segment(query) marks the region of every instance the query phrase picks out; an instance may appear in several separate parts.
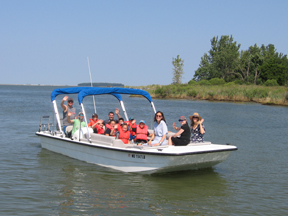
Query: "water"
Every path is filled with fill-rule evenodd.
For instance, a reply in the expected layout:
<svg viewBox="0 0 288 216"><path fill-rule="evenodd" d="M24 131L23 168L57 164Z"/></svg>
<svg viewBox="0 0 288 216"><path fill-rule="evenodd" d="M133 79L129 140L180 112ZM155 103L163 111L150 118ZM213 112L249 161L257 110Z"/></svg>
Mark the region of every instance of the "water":
<svg viewBox="0 0 288 216"><path fill-rule="evenodd" d="M126 174L73 159L41 148L39 140L35 133L38 129L41 116L51 114L52 106L50 102L50 94L54 87L32 86L0 86L1 149L0 154L1 161L0 172L0 215L181 215L288 215L288 183L287 134L288 107L267 106L251 103L232 103L182 100L154 100L156 109L164 112L168 125L169 130L173 130L172 123L177 121L180 115L190 116L196 111L205 119L204 123L206 128L205 140L221 144L230 143L238 146L238 151L231 153L227 160L210 169L155 175ZM138 120L143 119L150 125L151 117L151 109L146 99L123 96L128 115L132 116ZM96 96L97 108L100 118L107 118L108 112L120 106L117 100L112 96ZM94 112L92 98L86 97L84 103L87 112L90 116ZM57 96L60 111L60 102L63 96ZM78 112L80 106L76 105Z"/></svg>

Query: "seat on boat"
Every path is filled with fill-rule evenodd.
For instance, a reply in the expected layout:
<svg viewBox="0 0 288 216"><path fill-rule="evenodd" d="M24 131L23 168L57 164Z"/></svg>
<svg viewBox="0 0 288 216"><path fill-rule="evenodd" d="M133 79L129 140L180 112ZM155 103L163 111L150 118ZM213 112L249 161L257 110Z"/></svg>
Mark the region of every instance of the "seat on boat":
<svg viewBox="0 0 288 216"><path fill-rule="evenodd" d="M129 147L127 148L131 147L129 148L133 147L137 147L137 145L135 144L124 144L122 140L118 139L114 139L113 142L113 146L118 147L125 148Z"/></svg>
<svg viewBox="0 0 288 216"><path fill-rule="evenodd" d="M67 137L71 137L71 134L73 129L73 125L69 125L71 126L67 126L65 130L65 133Z"/></svg>
<svg viewBox="0 0 288 216"><path fill-rule="evenodd" d="M192 146L205 145L211 145L211 142L205 141L207 142L191 142L186 146Z"/></svg>
<svg viewBox="0 0 288 216"><path fill-rule="evenodd" d="M102 135L101 134L91 133L90 134L92 142L98 144L98 143L101 144L111 146L113 145L113 141L115 141L115 137ZM86 138L88 137L88 134L85 134Z"/></svg>

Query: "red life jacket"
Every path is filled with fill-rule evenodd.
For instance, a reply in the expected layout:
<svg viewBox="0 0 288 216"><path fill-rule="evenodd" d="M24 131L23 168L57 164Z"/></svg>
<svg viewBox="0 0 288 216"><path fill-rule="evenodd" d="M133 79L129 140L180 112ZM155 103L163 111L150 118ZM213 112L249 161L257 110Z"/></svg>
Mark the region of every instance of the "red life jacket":
<svg viewBox="0 0 288 216"><path fill-rule="evenodd" d="M134 139L138 140L136 139L147 140L148 127L146 124L143 128L143 129L139 127L141 126L137 125L136 130L136 138Z"/></svg>
<svg viewBox="0 0 288 216"><path fill-rule="evenodd" d="M99 125L94 126L97 128L97 134L104 134L104 128L102 127L101 129Z"/></svg>
<svg viewBox="0 0 288 216"><path fill-rule="evenodd" d="M98 118L95 122L93 119L88 119L91 121L88 123L88 127L92 127L92 125L96 123L98 120Z"/></svg>
<svg viewBox="0 0 288 216"><path fill-rule="evenodd" d="M113 128L110 124L106 124L105 127L110 129L111 131Z"/></svg>
<svg viewBox="0 0 288 216"><path fill-rule="evenodd" d="M119 135L119 139L121 139L122 140L124 144L129 144L130 133L131 132L127 130L125 133L122 129L122 127L120 127L119 129L118 127Z"/></svg>
<svg viewBox="0 0 288 216"><path fill-rule="evenodd" d="M113 127L109 124L104 125L106 126L106 130L107 128L111 130L112 133ZM112 135L110 133L109 136L117 137L116 136L116 131L115 129Z"/></svg>
<svg viewBox="0 0 288 216"><path fill-rule="evenodd" d="M131 121L130 123L130 121L126 121L123 123L127 123L129 128L127 129L130 130ZM132 137L133 136L136 134L136 133L131 130L130 132ZM132 126L132 128L136 128L136 124L135 122Z"/></svg>

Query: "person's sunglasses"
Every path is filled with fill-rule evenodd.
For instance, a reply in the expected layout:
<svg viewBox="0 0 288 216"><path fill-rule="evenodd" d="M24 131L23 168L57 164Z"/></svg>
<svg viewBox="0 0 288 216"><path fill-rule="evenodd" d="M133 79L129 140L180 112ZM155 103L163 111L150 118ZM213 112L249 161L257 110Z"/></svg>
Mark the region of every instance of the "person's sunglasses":
<svg viewBox="0 0 288 216"><path fill-rule="evenodd" d="M156 117L162 117L162 115L156 115Z"/></svg>
<svg viewBox="0 0 288 216"><path fill-rule="evenodd" d="M78 115L81 116L85 116L82 114Z"/></svg>
<svg viewBox="0 0 288 216"><path fill-rule="evenodd" d="M68 103L72 103L74 102L70 100L69 102L68 100Z"/></svg>
<svg viewBox="0 0 288 216"><path fill-rule="evenodd" d="M183 120L179 120L179 122L185 121Z"/></svg>

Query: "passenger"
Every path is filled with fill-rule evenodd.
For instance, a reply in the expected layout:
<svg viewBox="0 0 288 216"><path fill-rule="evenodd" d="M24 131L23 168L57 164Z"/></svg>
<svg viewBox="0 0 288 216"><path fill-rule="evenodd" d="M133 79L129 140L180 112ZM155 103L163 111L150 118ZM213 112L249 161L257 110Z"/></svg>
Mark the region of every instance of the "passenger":
<svg viewBox="0 0 288 216"><path fill-rule="evenodd" d="M81 123L81 128L86 127L86 123L84 121L83 123L84 116L82 112L79 112L78 117L78 119L74 119L70 120L70 117L74 115L72 114L74 113L70 112L69 111L67 119L68 123L73 124L72 135L79 129L80 129L80 125Z"/></svg>
<svg viewBox="0 0 288 216"><path fill-rule="evenodd" d="M203 138L205 133L205 127L203 123L204 121L205 120L201 118L198 113L194 113L191 117L190 115L189 118L191 121L191 132L192 136L191 138L191 142L203 142Z"/></svg>
<svg viewBox="0 0 288 216"><path fill-rule="evenodd" d="M104 128L103 122L104 121L101 122L95 126L94 133L100 134L104 135L104 130L103 126Z"/></svg>
<svg viewBox="0 0 288 216"><path fill-rule="evenodd" d="M139 125L136 125L136 128L132 128L132 130L130 131L132 131L136 134L135 137L135 143L140 144L142 144L147 143L148 139L146 138L149 136L153 136L149 134L148 130L148 126L144 124L146 123L145 122L144 120L140 120ZM136 120L134 120L133 119L132 124L135 124L136 122Z"/></svg>
<svg viewBox="0 0 288 216"><path fill-rule="evenodd" d="M115 112L116 116L117 114L118 120L115 120L114 117L114 113L113 112L109 112L108 116L109 118L110 119L106 119L104 122L104 125L108 124L111 120L114 120L117 124L120 117L121 119L121 115L119 113L119 109L117 108L116 107Z"/></svg>
<svg viewBox="0 0 288 216"><path fill-rule="evenodd" d="M136 133L131 130L134 128L136 128L136 121L132 116L131 118L130 116L129 121L125 121L125 124L126 122L129 128L128 129L130 132L130 136L129 140L134 140L136 136L135 137ZM134 122L134 123L131 122L135 121Z"/></svg>
<svg viewBox="0 0 288 216"><path fill-rule="evenodd" d="M185 116L181 116L179 119L179 121L181 125L181 127L176 127L175 122L173 124L173 128L178 131L177 133L172 136L169 137L168 142L169 145L182 146L184 146L190 143L190 138L191 134L189 126L187 122L187 120ZM181 137L178 137L179 136Z"/></svg>
<svg viewBox="0 0 288 216"><path fill-rule="evenodd" d="M122 125L124 123L124 119L123 118L119 118L118 123L120 125Z"/></svg>
<svg viewBox="0 0 288 216"><path fill-rule="evenodd" d="M118 129L119 133L119 139L121 139L122 140L124 144L129 144L130 131L128 131L128 125L125 123L123 123L121 127L119 124L117 124L115 125L111 132L112 133Z"/></svg>
<svg viewBox="0 0 288 216"><path fill-rule="evenodd" d="M111 134L113 127L114 129L115 124L116 124L115 120L111 120L108 124L105 125L106 129L104 133L104 135L108 136L112 136L116 137L116 131L115 131L112 133Z"/></svg>
<svg viewBox="0 0 288 216"><path fill-rule="evenodd" d="M168 132L168 128L166 124L166 121L164 115L161 111L158 111L155 115L154 120L155 124L154 125L154 133L153 133L151 138L148 143L149 146L156 146L163 145L167 145L168 143L166 139L166 137Z"/></svg>
<svg viewBox="0 0 288 216"><path fill-rule="evenodd" d="M63 110L63 130L66 135L67 135L66 132L66 127L71 125L73 124L70 124L67 120L69 111L70 112L73 114L70 117L70 119L74 119L78 118L76 116L76 110L73 106L74 102L73 98L69 98L67 97L69 96L65 96L62 100L61 102L61 106ZM68 106L63 103L66 101L67 101L68 105ZM68 99L68 101L66 100Z"/></svg>
<svg viewBox="0 0 288 216"><path fill-rule="evenodd" d="M88 127L91 127L93 129L94 133L95 133L97 133L97 129L96 128L96 132L95 131L95 129L96 125L101 123L102 121L103 123L103 120L99 120L98 117L98 116L95 112L92 116L92 119L88 119L91 121L88 123Z"/></svg>

